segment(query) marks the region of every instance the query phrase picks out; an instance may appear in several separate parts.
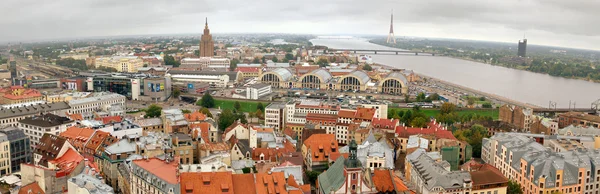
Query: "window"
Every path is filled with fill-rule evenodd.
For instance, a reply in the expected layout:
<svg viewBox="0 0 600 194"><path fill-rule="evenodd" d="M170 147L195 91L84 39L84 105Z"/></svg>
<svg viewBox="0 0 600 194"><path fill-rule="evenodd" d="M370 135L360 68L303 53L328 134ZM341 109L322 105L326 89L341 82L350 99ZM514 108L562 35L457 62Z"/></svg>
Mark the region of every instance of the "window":
<svg viewBox="0 0 600 194"><path fill-rule="evenodd" d="M357 175L356 173L352 173L352 179L355 180ZM372 166L372 165L371 164L371 166ZM353 188L353 190L354 190L354 189Z"/></svg>

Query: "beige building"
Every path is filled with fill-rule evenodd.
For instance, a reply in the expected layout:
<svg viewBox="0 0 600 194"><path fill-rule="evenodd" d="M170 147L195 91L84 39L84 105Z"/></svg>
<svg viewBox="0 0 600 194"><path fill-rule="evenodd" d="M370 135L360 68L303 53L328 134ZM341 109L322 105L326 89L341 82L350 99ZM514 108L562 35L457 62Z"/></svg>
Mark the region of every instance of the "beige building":
<svg viewBox="0 0 600 194"><path fill-rule="evenodd" d="M95 67L97 68L102 67L114 68L115 69L119 72L137 72L139 68L143 67L143 60L136 56L113 56L111 57L107 57L97 58L95 63Z"/></svg>
<svg viewBox="0 0 600 194"><path fill-rule="evenodd" d="M7 135L3 133L0 133L0 177L10 174L11 174L11 163L10 142Z"/></svg>

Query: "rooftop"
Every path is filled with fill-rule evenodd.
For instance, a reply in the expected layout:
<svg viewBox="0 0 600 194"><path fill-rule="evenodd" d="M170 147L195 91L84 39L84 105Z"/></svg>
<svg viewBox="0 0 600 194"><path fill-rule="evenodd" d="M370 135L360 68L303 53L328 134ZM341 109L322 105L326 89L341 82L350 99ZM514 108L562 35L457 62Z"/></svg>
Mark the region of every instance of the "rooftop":
<svg viewBox="0 0 600 194"><path fill-rule="evenodd" d="M178 159L168 162L164 160L157 158L149 158L147 159L141 159L133 160L134 164L150 173L159 178L169 183L174 185L178 184L177 172L178 164Z"/></svg>
<svg viewBox="0 0 600 194"><path fill-rule="evenodd" d="M78 186L80 188L82 188L86 190L91 194L110 194L114 193L113 188L103 182L103 181L98 179L97 177L83 173L69 179L69 182L71 182Z"/></svg>
<svg viewBox="0 0 600 194"><path fill-rule="evenodd" d="M57 102L55 103L39 104L30 106L20 107L16 107L4 109L4 108L0 109L0 119L17 117L21 116L25 116L42 113L45 112L51 112L61 110L66 110L72 108L65 102Z"/></svg>

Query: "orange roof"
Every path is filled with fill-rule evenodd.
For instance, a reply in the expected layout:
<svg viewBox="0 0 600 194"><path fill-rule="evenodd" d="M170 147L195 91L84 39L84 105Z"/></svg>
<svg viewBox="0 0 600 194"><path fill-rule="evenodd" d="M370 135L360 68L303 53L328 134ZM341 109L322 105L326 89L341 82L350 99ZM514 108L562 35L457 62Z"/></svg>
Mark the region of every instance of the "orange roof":
<svg viewBox="0 0 600 194"><path fill-rule="evenodd" d="M377 128L394 129L395 126L399 125L399 120L397 119L376 118L375 118L374 117L371 124L375 127Z"/></svg>
<svg viewBox="0 0 600 194"><path fill-rule="evenodd" d="M206 119L206 115L200 112L196 112L198 111L195 112L184 114L185 119L189 122L191 122L204 121Z"/></svg>
<svg viewBox="0 0 600 194"><path fill-rule="evenodd" d="M122 121L122 117L120 116L106 116L108 117L96 118L96 120L101 121L104 123L102 124L116 123L120 123Z"/></svg>
<svg viewBox="0 0 600 194"><path fill-rule="evenodd" d="M234 193L234 186L232 180L232 176L231 172L200 172L202 173L194 172L183 172L180 176L181 193L193 194L208 193Z"/></svg>
<svg viewBox="0 0 600 194"><path fill-rule="evenodd" d="M84 119L83 118L82 114L70 114L67 112L66 111L66 116L70 118L72 120L80 121Z"/></svg>
<svg viewBox="0 0 600 194"><path fill-rule="evenodd" d="M62 132L59 136L66 138L72 145L78 149L79 149L83 148L84 144L89 140L94 133L95 130L94 130L90 128L81 128L74 126L73 127L69 127L66 131Z"/></svg>
<svg viewBox="0 0 600 194"><path fill-rule="evenodd" d="M171 184L178 184L177 175L179 159L176 158L172 161L168 163L158 158L154 158L134 160L133 163L152 174L166 181Z"/></svg>
<svg viewBox="0 0 600 194"><path fill-rule="evenodd" d="M251 126L252 129L258 132L267 132L271 133L275 130L274 129L270 127L260 126Z"/></svg>
<svg viewBox="0 0 600 194"><path fill-rule="evenodd" d="M332 114L324 114L308 113L306 116L306 120L309 121L314 121L312 120L321 121L326 121L335 123L337 121L338 117L338 115Z"/></svg>
<svg viewBox="0 0 600 194"><path fill-rule="evenodd" d="M286 182L284 172L271 172L271 174L265 173L257 173L255 174L256 180L255 179L257 193L260 194L272 194L276 193L281 194L288 194L287 190L286 189Z"/></svg>
<svg viewBox="0 0 600 194"><path fill-rule="evenodd" d="M256 192L256 188L254 183L255 179L254 178L254 174L232 174L233 190L234 193L255 194Z"/></svg>
<svg viewBox="0 0 600 194"><path fill-rule="evenodd" d="M355 118L360 119L372 120L375 114L376 110L375 108L366 108L358 107L356 113Z"/></svg>
<svg viewBox="0 0 600 194"><path fill-rule="evenodd" d="M331 153L329 157L329 160L332 161L336 161L340 156L346 158L348 158L349 153L345 153L333 152L335 153Z"/></svg>
<svg viewBox="0 0 600 194"><path fill-rule="evenodd" d="M84 157L78 153L78 152L71 148L67 148L69 149L60 157L48 162L55 164L59 169L58 173L57 171L56 173L57 178L65 176L70 174L76 168L79 163L83 161Z"/></svg>
<svg viewBox="0 0 600 194"><path fill-rule="evenodd" d="M253 160L257 161L260 160L260 155L262 154L265 161L267 161L276 162L278 157L282 157L284 153L285 154L295 152L295 147L290 141L286 141L283 143L285 147L281 148L254 148L252 151L252 156Z"/></svg>
<svg viewBox="0 0 600 194"><path fill-rule="evenodd" d="M307 138L303 143L311 153L313 163L314 162L327 161L327 159L332 153L339 152L338 143L335 138L335 134L314 134Z"/></svg>
<svg viewBox="0 0 600 194"><path fill-rule="evenodd" d="M376 169L375 168L373 178L372 176L373 183L377 191L385 193L394 191L394 183L391 174L390 170L386 170Z"/></svg>
<svg viewBox="0 0 600 194"><path fill-rule="evenodd" d="M23 186L19 189L18 194L45 194L45 193L37 183L38 182L34 182Z"/></svg>
<svg viewBox="0 0 600 194"><path fill-rule="evenodd" d="M0 89L0 93L3 93L3 97L8 99L15 100L31 98L36 97L41 97L42 95L38 90L32 89L28 89L24 88L21 86L12 86L8 88L4 88Z"/></svg>
<svg viewBox="0 0 600 194"><path fill-rule="evenodd" d="M393 179L397 191L408 191L412 194L415 194L415 192L411 191L410 190L398 176L394 176Z"/></svg>
<svg viewBox="0 0 600 194"><path fill-rule="evenodd" d="M338 113L339 118L340 117L347 118L354 118L355 111L349 110L340 110Z"/></svg>
<svg viewBox="0 0 600 194"><path fill-rule="evenodd" d="M85 146L85 148L90 149L94 151L100 147L100 145L104 145L106 146L111 144L117 139L114 137L110 136L110 133L102 131L96 130L92 136L88 141Z"/></svg>
<svg viewBox="0 0 600 194"><path fill-rule="evenodd" d="M208 142L209 140L209 133L211 124L207 122L203 122L201 123L196 123L190 124L190 128L193 132L192 133L192 138L196 139L200 136L205 142Z"/></svg>
<svg viewBox="0 0 600 194"><path fill-rule="evenodd" d="M220 151L230 151L231 148L229 144L221 142L217 143L207 143L198 145L198 148L201 150Z"/></svg>
<svg viewBox="0 0 600 194"><path fill-rule="evenodd" d="M291 174L290 174L287 180L287 184L292 187L294 187L300 189L300 193L310 193L310 184L300 185L295 181L295 177ZM290 191L290 194L294 192Z"/></svg>

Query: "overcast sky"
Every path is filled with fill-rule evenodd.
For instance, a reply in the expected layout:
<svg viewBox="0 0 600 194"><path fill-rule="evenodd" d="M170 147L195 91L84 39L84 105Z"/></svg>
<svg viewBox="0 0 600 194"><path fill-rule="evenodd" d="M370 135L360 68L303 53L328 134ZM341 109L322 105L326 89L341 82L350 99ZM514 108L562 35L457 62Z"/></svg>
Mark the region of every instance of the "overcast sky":
<svg viewBox="0 0 600 194"><path fill-rule="evenodd" d="M515 42L526 34L530 44L550 45L579 48L600 49L600 17L597 13L600 8L600 1L594 0L343 0L2 0L3 8L0 14L0 42L64 38L77 38L95 36L186 33L202 33L204 18L208 17L211 33L282 33L337 34L344 35L363 34L386 35L389 29L390 12L393 8L395 36L410 36L483 40Z"/></svg>

